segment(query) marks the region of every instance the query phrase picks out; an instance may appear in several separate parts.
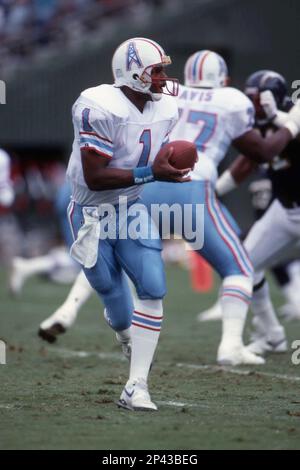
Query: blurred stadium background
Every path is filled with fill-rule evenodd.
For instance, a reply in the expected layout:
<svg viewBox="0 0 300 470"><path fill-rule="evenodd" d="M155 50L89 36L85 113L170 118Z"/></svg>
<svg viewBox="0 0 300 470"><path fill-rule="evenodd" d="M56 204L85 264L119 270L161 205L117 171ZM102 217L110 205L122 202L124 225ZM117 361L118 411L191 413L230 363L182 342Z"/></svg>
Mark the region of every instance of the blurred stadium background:
<svg viewBox="0 0 300 470"><path fill-rule="evenodd" d="M6 264L13 255L33 256L43 253L58 242L60 236L53 206L56 191L61 186L72 143L71 107L82 89L112 80L110 63L113 51L119 43L129 37L140 36L150 37L161 43L172 57L171 75L183 80L183 66L188 55L199 49L212 49L222 54L228 63L233 86L242 88L245 78L255 70L267 68L276 70L285 76L289 85L300 77L299 66L300 50L299 33L300 4L297 0L151 0L0 0L0 79L6 83L6 104L0 105L0 144L10 155L16 197L12 208L1 208L1 262ZM91 408L88 414L74 395L76 412L71 416L72 401L60 404L65 422L51 421L49 429L55 433L57 423L66 438L60 443L52 436L49 442L46 436L49 414L58 413L53 403L43 410L43 400L58 399L57 382L62 383L68 393L68 381L75 384L78 358L68 359L64 362L48 357L44 349L39 349L34 335L39 322L56 308L66 293L65 287L48 287L39 281L33 281L23 303L10 300L5 289L6 276L2 274L1 292L3 312L0 334L10 345L11 363L24 366L20 379L24 387L24 396L28 396L26 414L14 412L15 429L9 416L4 416L3 423L10 427L1 446L9 448L59 447L116 448L132 448L124 436L112 444L118 424L128 433L124 416L111 415L110 392L117 396L119 384L108 382L102 391L96 392L97 383L110 371L108 363L99 378L95 359L85 359L84 368L92 369L92 382L76 390ZM189 408L182 406L173 419L166 410L162 418L162 428L154 427L156 433L174 426L157 447L197 448L199 420L203 418L211 437L201 434L203 447L241 447L295 448L299 439L299 415L289 403L297 403L293 381L271 384L258 376L251 377L249 400L240 414L230 415L223 409L242 376L237 379L225 379L225 401L217 401L217 416L211 416L203 405L191 419ZM198 297L181 286L188 281L184 274L169 270L170 296L168 301L171 309L186 308L183 299L188 293L191 297L189 331L198 347L197 332L193 333L194 316L200 309ZM214 347L210 349L220 333L215 325L201 332L204 358L195 352L186 337L181 346L186 362L214 361ZM238 190L224 200L245 230L250 226L253 217L246 183ZM92 332L96 319L90 314L74 336L66 340L69 347L95 348L99 338ZM169 319L169 338L162 349L163 360L170 365L183 357L176 353L182 332L178 313L178 329L173 329ZM87 439L100 428L104 432L107 421L112 419L111 438L107 435L100 445L94 438L86 441L77 432L71 437L66 424L76 419L83 420ZM37 410L29 387L50 386L35 366L44 359L49 368L53 387L47 396L37 394L40 406ZM217 399L218 378L205 371L205 393L210 396L209 409ZM42 414L41 434L38 438L39 424L23 442L21 430L23 418L29 423ZM10 401L15 391L14 371L7 371L5 403ZM99 413L89 399L100 398L109 403L108 410ZM172 379L162 378L165 392L182 380L177 371ZM154 433L135 447L155 446ZM111 348L111 338L107 339L103 325L101 340L105 350ZM255 426L260 426L265 435L263 442L255 439ZM200 305L207 308L214 299L217 287ZM197 400L197 386L190 371L183 380L190 380ZM239 434L238 426L249 419L253 435L247 427ZM267 422L258 421L269 405L271 411ZM236 422L232 439L227 435L226 427L232 424ZM287 394L290 386L292 394L282 403L272 401ZM139 425L147 424L146 418L140 423L131 417L131 424L139 431ZM255 408L253 400L261 399L266 392L268 399ZM214 425L223 422L220 442ZM84 421L89 413L99 420L91 424ZM276 372L276 363L271 361L269 372ZM114 364L113 370L122 375L121 366ZM97 309L95 301L89 304L88 311ZM279 365L279 372L286 370L283 359ZM185 393L181 381L179 396ZM20 357L25 347L25 363ZM29 344L31 353L26 352L25 344ZM165 377L162 366L158 375ZM286 417L289 410L294 418ZM87 337L80 340L82 331ZM233 157L230 153L225 164Z"/></svg>

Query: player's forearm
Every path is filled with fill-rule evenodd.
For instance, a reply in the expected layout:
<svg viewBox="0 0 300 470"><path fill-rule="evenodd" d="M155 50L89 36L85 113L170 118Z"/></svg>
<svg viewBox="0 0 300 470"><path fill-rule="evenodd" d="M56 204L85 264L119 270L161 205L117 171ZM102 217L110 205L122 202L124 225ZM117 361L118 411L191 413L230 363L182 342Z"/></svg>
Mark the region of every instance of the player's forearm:
<svg viewBox="0 0 300 470"><path fill-rule="evenodd" d="M92 191L111 190L115 189L128 187L134 185L134 181L133 170L118 169L112 168L100 168L99 170L91 172L85 172L84 175L87 186Z"/></svg>
<svg viewBox="0 0 300 470"><path fill-rule="evenodd" d="M234 161L231 165L230 164L229 170L234 180L237 185L241 183L258 167L258 163L252 160L251 160L243 155L239 155Z"/></svg>
<svg viewBox="0 0 300 470"><path fill-rule="evenodd" d="M92 191L111 190L124 188L153 181L154 178L151 166L128 169L112 168L108 166L110 160L103 156L100 156L93 151L85 149L81 151L81 159L84 178L88 188Z"/></svg>
<svg viewBox="0 0 300 470"><path fill-rule="evenodd" d="M257 151L255 157L262 158L268 161L272 160L276 155L280 154L291 140L295 138L299 134L300 130L300 102L297 102L293 107L287 114L288 119L284 126L271 136L267 138L262 141L262 139L257 139L256 142L258 145Z"/></svg>
<svg viewBox="0 0 300 470"><path fill-rule="evenodd" d="M258 147L255 155L255 148L254 151L254 155L258 158L253 158L254 161L258 162L263 162L272 160L275 156L281 153L292 139L293 137L290 131L285 126L270 136L264 139L262 138L259 143Z"/></svg>
<svg viewBox="0 0 300 470"><path fill-rule="evenodd" d="M292 140L293 136L288 127L284 127L265 139L256 132L252 130L235 140L234 144L237 149L244 155L255 162L260 163L268 162L273 159L276 155L280 154L287 145Z"/></svg>
<svg viewBox="0 0 300 470"><path fill-rule="evenodd" d="M227 170L219 177L216 183L215 189L218 195L219 196L223 196L234 189L248 177L254 170L257 166L256 162L250 160L242 155L238 156Z"/></svg>

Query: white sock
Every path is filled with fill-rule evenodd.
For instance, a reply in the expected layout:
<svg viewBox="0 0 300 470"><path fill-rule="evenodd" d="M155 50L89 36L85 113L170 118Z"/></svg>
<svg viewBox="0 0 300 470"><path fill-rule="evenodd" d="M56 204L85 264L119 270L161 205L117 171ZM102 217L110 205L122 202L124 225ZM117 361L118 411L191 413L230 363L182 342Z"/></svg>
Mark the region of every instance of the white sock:
<svg viewBox="0 0 300 470"><path fill-rule="evenodd" d="M266 332L273 328L276 328L281 326L276 316L271 300L269 292L269 286L266 279L262 286L257 290L253 290L253 296L251 308L253 314L259 318L259 320Z"/></svg>
<svg viewBox="0 0 300 470"><path fill-rule="evenodd" d="M243 332L248 308L251 300L252 288L252 278L241 275L236 275L234 276L229 276L224 279L221 291L221 298L220 298L222 309L222 336L221 343L233 348L236 347L240 347L243 343Z"/></svg>
<svg viewBox="0 0 300 470"><path fill-rule="evenodd" d="M26 277L30 277L36 275L36 274L49 273L56 267L56 258L50 255L46 255L44 256L35 257L30 259L24 258L19 258L20 262L19 263L20 268L22 272Z"/></svg>
<svg viewBox="0 0 300 470"><path fill-rule="evenodd" d="M135 299L135 308L133 316L131 329L132 347L129 381L141 378L147 381L149 371L156 348L160 333L163 316L163 311L162 300L147 300Z"/></svg>
<svg viewBox="0 0 300 470"><path fill-rule="evenodd" d="M81 270L76 279L65 301L60 308L63 308L70 312L70 314L77 316L78 313L83 304L88 300L93 291L93 289L89 283L83 271Z"/></svg>
<svg viewBox="0 0 300 470"><path fill-rule="evenodd" d="M78 313L83 304L87 301L93 290L86 278L84 272L80 271L64 303L49 317L41 323L40 327L43 329L49 328L53 324L54 318L57 322L59 319L66 328L70 328L76 320Z"/></svg>

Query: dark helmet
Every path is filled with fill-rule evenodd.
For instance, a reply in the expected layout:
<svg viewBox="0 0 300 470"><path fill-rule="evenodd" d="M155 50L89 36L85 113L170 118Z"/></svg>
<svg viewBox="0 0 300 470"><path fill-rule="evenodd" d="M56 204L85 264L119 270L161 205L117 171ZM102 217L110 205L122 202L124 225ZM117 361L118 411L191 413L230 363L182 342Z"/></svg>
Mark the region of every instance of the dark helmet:
<svg viewBox="0 0 300 470"><path fill-rule="evenodd" d="M287 85L286 81L283 76L276 72L269 70L262 70L254 73L249 76L246 81L244 90L245 94L251 98L256 95L266 90L270 90L274 96L278 108L282 108L284 106L287 96Z"/></svg>

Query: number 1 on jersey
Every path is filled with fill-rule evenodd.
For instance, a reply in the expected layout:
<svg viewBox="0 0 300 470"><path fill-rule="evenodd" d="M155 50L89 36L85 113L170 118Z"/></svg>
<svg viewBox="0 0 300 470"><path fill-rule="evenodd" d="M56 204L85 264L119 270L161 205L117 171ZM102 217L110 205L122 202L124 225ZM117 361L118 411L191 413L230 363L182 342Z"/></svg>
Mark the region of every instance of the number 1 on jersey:
<svg viewBox="0 0 300 470"><path fill-rule="evenodd" d="M92 132L93 130L89 122L89 118L90 110L89 108L84 108L82 112L82 127L83 131L88 132Z"/></svg>
<svg viewBox="0 0 300 470"><path fill-rule="evenodd" d="M141 135L139 142L143 144L143 148L137 167L142 167L147 166L150 154L151 148L151 130L149 129L145 129Z"/></svg>

